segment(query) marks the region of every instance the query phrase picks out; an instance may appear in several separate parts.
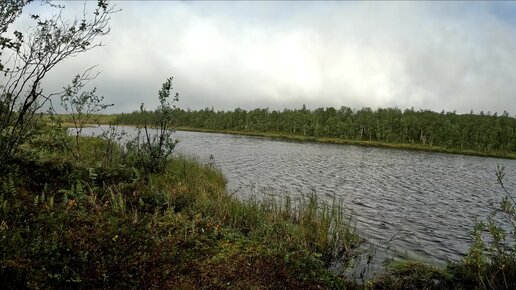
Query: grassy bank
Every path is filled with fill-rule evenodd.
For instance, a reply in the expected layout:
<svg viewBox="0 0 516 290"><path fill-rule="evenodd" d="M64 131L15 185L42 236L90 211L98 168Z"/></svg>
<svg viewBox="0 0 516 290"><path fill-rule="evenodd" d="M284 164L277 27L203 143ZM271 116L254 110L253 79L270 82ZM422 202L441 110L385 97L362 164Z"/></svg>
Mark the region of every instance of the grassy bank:
<svg viewBox="0 0 516 290"><path fill-rule="evenodd" d="M412 143L390 143L378 141L354 140L349 140L338 138L321 137L307 136L283 133L251 131L219 130L183 126L179 126L176 130L199 132L220 133L225 134L262 137L277 139L300 142L309 142L337 144L363 146L394 149L411 150L430 152L465 155L470 156L491 157L495 158L516 159L516 153L512 152L483 152L457 148L447 148L439 146L432 146L428 144ZM117 123L117 114L107 115L98 114L92 115L91 122L85 126L93 127L99 124L105 125ZM73 123L69 116L65 115L59 115L62 121L64 127L73 127ZM135 126L138 124L124 124L123 125Z"/></svg>
<svg viewBox="0 0 516 290"><path fill-rule="evenodd" d="M336 138L318 137L305 136L280 133L266 132L233 131L229 130L214 130L201 128L183 127L179 127L176 129L184 131L202 132L217 133L237 135L263 137L277 139L300 142L310 142L336 144L363 146L396 149L421 151L474 156L488 157L512 159L516 159L516 153L485 153L469 150L464 150L419 144L393 143L388 143L376 141L364 141L348 140Z"/></svg>
<svg viewBox="0 0 516 290"><path fill-rule="evenodd" d="M74 288L115 289L240 288L295 289L346 288L354 284L328 271L328 266L336 262L346 266L350 263L361 240L343 218L339 206L321 204L314 195L298 203L271 199L242 202L228 195L225 186L225 179L218 170L193 160L177 156L170 160L162 173L149 174L127 164L120 149L107 159L105 142L95 138L81 138L81 160L67 152L66 146L56 146L55 140L40 136L24 147L7 172L0 179L0 274L3 289L63 289Z"/></svg>
<svg viewBox="0 0 516 290"><path fill-rule="evenodd" d="M295 202L287 198L266 198L241 201L227 194L225 177L215 168L181 156L171 157L160 172L151 173L139 165L137 152L129 146L122 147L104 138L80 137L79 149L63 128L44 128L22 147L0 176L0 277L3 289L190 289L194 288L287 289L514 289L516 285L516 246L505 240L507 233L494 222L480 223L473 229L473 243L467 255L459 262L440 267L415 261L394 261L387 264L385 272L359 284L350 278L329 270L332 266L341 265L340 274L360 257L360 245L364 242L355 232L339 205L322 203L313 195ZM513 219L516 208L505 198L493 216L499 213Z"/></svg>

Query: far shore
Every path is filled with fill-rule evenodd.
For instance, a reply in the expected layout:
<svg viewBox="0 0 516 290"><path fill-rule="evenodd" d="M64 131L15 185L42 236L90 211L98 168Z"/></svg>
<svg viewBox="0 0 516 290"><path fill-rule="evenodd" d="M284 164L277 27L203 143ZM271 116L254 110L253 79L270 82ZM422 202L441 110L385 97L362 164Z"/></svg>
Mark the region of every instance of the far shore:
<svg viewBox="0 0 516 290"><path fill-rule="evenodd" d="M201 132L248 136L263 137L274 139L302 142L325 143L332 144L351 145L393 149L410 150L432 152L461 155L498 158L507 159L516 159L516 154L498 153L500 154L487 154L470 150L464 150L419 144L389 143L374 141L366 141L348 140L336 138L318 137L307 136L268 132L235 131L229 130L215 130L202 128L182 127L177 127L176 130L181 131Z"/></svg>
<svg viewBox="0 0 516 290"><path fill-rule="evenodd" d="M330 144L353 145L360 146L384 148L433 152L460 155L486 157L509 159L516 159L516 154L512 153L485 153L476 151L451 148L447 148L436 146L431 146L427 144L388 143L376 141L362 141L341 139L337 138L319 137L297 135L281 133L269 132L244 131L224 130L218 130L202 128L197 128L181 126L174 129L181 131L216 133L234 135L247 136L262 137L274 139L301 142L325 143ZM88 123L83 127L87 128L94 128L100 125L108 125L104 121L99 124ZM63 122L62 126L66 128L73 128L76 126L71 122ZM135 127L138 125L130 124L120 124L120 126Z"/></svg>

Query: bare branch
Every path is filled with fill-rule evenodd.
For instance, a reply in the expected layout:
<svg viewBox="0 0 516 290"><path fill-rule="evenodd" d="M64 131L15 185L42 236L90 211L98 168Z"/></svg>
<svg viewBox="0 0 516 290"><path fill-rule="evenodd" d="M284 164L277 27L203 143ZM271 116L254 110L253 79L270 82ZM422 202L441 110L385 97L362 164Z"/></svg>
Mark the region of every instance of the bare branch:
<svg viewBox="0 0 516 290"><path fill-rule="evenodd" d="M22 7L31 1L29 0L0 2L0 53L11 52L10 56L6 58L8 67L0 63L0 70L3 74L0 80L0 160L4 160L10 157L16 149L32 132L30 123L36 111L40 109L55 93L45 93L41 87L41 82L54 67L65 60L102 45L98 38L110 33L109 23L111 14L116 12L113 7L108 5L106 1L99 1L97 7L89 13L85 4L81 18L76 18L72 20L65 19L62 14L63 6L55 5L46 0L44 4L50 4L51 8L58 11L48 19L43 19L37 15L31 15L36 24L24 33L15 32L15 38L7 38L3 35L9 26L20 15ZM79 77L82 82L86 82L98 76L90 67Z"/></svg>

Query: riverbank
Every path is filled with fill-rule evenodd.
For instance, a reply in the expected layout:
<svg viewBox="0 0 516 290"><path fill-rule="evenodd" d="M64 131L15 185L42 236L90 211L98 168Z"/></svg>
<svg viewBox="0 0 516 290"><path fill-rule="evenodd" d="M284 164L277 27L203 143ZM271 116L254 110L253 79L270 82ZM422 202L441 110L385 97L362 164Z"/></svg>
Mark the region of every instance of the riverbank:
<svg viewBox="0 0 516 290"><path fill-rule="evenodd" d="M307 136L291 134L271 132L248 131L222 130L200 128L185 126L179 126L175 129L183 131L202 132L261 137L283 140L301 142L310 142L334 144L350 145L393 149L410 150L451 154L509 159L516 159L516 152L506 153L508 152L482 152L457 148L446 148L438 146L432 146L428 144L392 143L377 141L370 141L362 140L362 141L337 138L321 137ZM98 124L102 125L117 124L117 115L93 115L91 119L94 123L85 125L89 127L94 127ZM66 115L59 116L64 119L63 126L69 128L74 126ZM137 124L119 124L125 126L137 126Z"/></svg>
<svg viewBox="0 0 516 290"><path fill-rule="evenodd" d="M0 176L0 276L6 289L35 289L92 288L96 289L163 288L316 289L484 289L487 284L493 289L511 289L516 281L516 260L514 253L476 240L469 253L459 262L440 267L412 261L396 261L387 264L386 272L357 284L355 280L339 273L361 257L367 260L371 253L358 251L363 240L358 236L338 205L320 203L315 195L296 202L289 199L253 199L243 202L232 197L225 188L226 180L220 171L210 165L179 156L170 160L163 171L149 174L133 162L136 153L98 138L80 138L81 155L70 154L70 138L54 138L66 135L66 130L57 135L55 129L36 136L22 148L6 173ZM332 265L340 265L339 271L329 270Z"/></svg>
<svg viewBox="0 0 516 290"><path fill-rule="evenodd" d="M323 204L314 196L295 202L288 199L254 199L243 202L229 195L225 187L225 178L216 168L179 156L170 160L163 172L147 173L131 162L132 153L122 151L97 138L80 137L80 158L68 152L71 143L58 145L49 133L34 137L13 162L7 174L0 176L0 276L5 289L61 289L65 288L122 289L132 288L143 289L206 289L210 288L311 289L347 288L354 287L355 283L330 271L329 266L335 264L345 267L350 264L357 254L356 250L362 242L348 221L343 218L339 205Z"/></svg>
<svg viewBox="0 0 516 290"><path fill-rule="evenodd" d="M182 131L214 133L248 136L262 137L274 139L301 142L309 142L335 144L361 146L383 148L420 151L462 155L471 156L488 157L510 159L516 159L516 153L485 153L469 150L453 149L427 145L419 144L389 143L374 141L361 141L322 137L317 137L267 132L269 133L243 131L221 130L216 130L200 128L184 127L178 127L176 129Z"/></svg>

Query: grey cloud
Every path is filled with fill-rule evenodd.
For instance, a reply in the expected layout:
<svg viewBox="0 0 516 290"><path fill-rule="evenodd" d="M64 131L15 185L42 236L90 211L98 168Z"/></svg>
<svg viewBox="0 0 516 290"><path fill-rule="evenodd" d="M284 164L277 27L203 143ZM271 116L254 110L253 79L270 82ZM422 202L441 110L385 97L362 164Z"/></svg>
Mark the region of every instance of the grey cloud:
<svg viewBox="0 0 516 290"><path fill-rule="evenodd" d="M278 109L306 104L310 107L327 106L375 107L395 106L464 112L485 110L516 113L516 81L516 23L501 11L516 10L511 3L445 3L399 2L395 3L287 2L214 3L206 2L116 2L123 11L113 16L112 33L102 41L107 45L60 66L47 82L49 87L60 87L59 83L92 64L99 64L102 75L93 83L108 100L116 104L116 111L132 111L144 101L149 108L156 104L156 92L167 76L175 75L175 87L181 95L180 107L197 109L207 107L222 109L266 107Z"/></svg>

